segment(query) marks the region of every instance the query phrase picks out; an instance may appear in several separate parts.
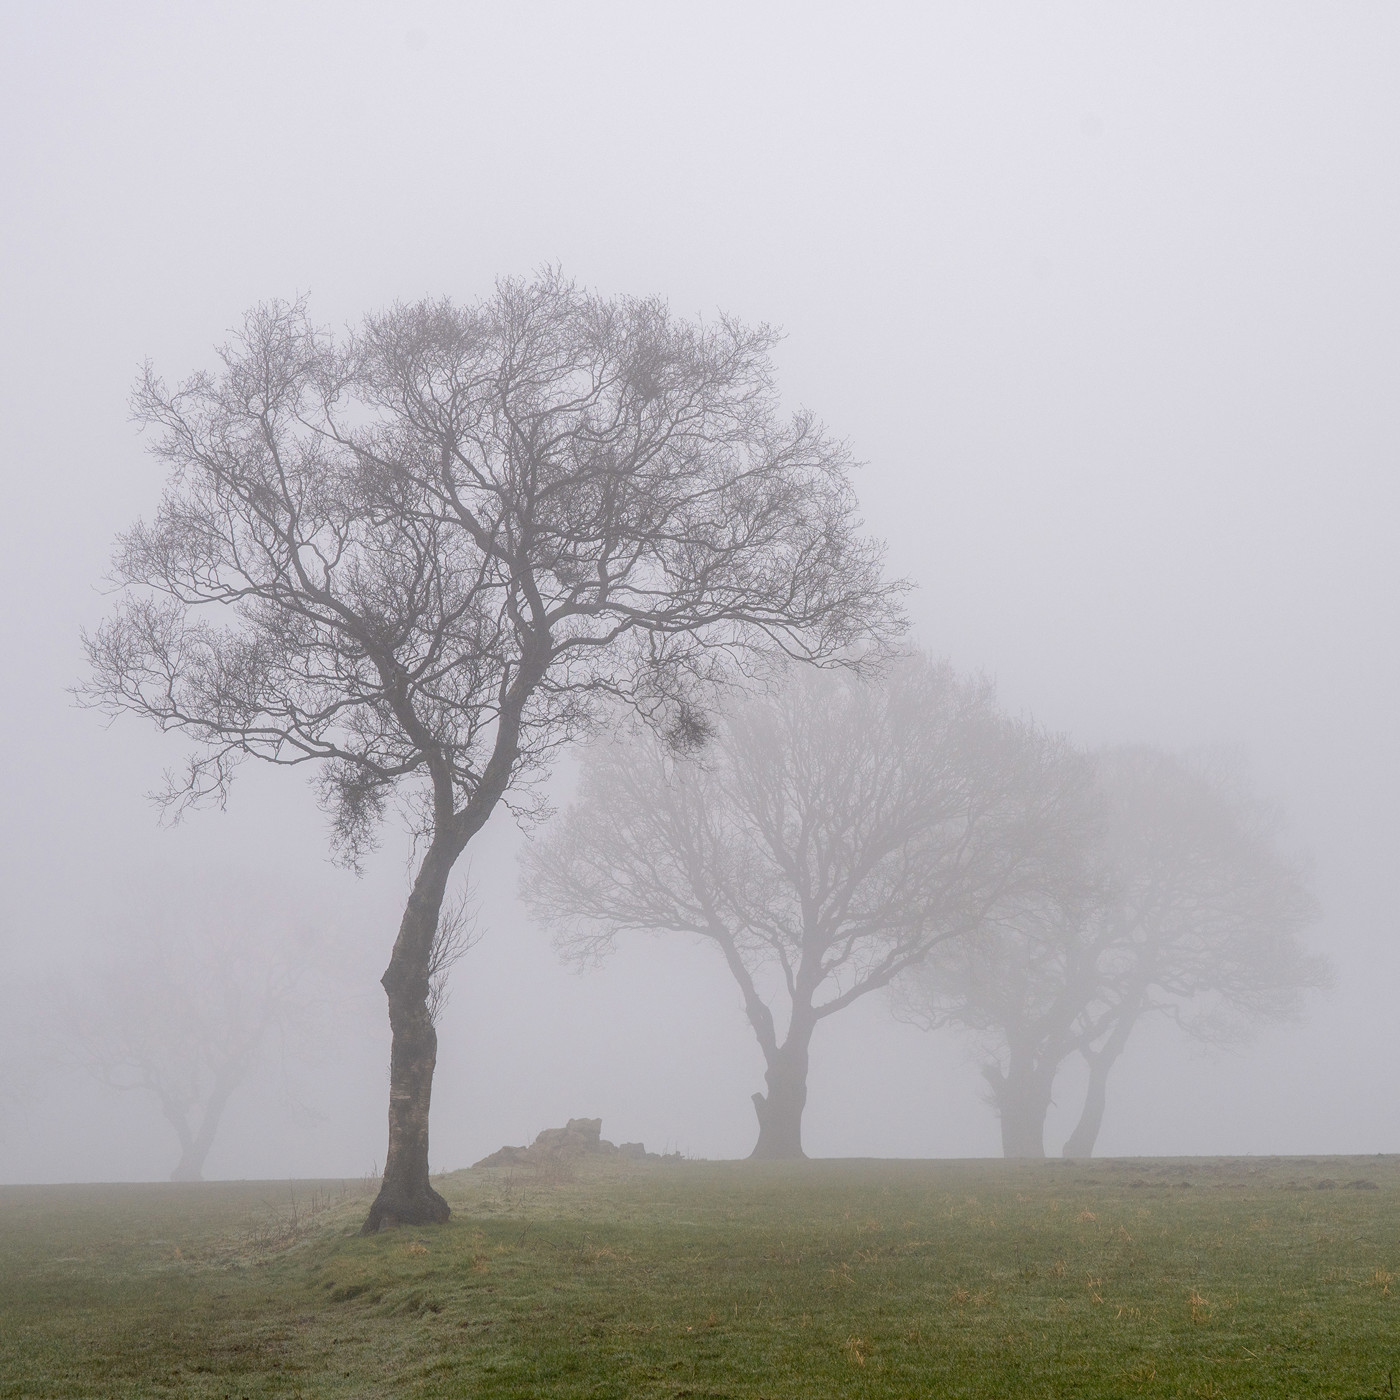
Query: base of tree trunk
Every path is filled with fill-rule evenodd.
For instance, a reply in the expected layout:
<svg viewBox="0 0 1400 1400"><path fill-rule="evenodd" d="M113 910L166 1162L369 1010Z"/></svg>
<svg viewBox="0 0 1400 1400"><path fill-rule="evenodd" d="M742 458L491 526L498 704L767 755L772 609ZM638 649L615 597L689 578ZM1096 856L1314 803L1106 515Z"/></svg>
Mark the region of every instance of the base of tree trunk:
<svg viewBox="0 0 1400 1400"><path fill-rule="evenodd" d="M360 1231L361 1236L374 1234L381 1230L403 1225L421 1226L446 1223L452 1212L444 1198L429 1185L425 1184L415 1190L392 1188L386 1182L381 1188Z"/></svg>
<svg viewBox="0 0 1400 1400"><path fill-rule="evenodd" d="M781 1145L769 1145L760 1141L749 1155L748 1160L763 1161L781 1161L806 1160L806 1154L800 1146L795 1148Z"/></svg>
<svg viewBox="0 0 1400 1400"><path fill-rule="evenodd" d="M1020 1105L1007 1105L1002 1107L1001 1133L1004 1157L1008 1159L1044 1159L1046 1155L1044 1147L1044 1119L1049 1106L1036 1103L1034 1107L1028 1109Z"/></svg>
<svg viewBox="0 0 1400 1400"><path fill-rule="evenodd" d="M802 1103L792 1098L775 1104L771 1092L769 1096L756 1093L752 1096L760 1127L757 1143L749 1156L749 1160L801 1160L807 1157L801 1146L801 1133Z"/></svg>

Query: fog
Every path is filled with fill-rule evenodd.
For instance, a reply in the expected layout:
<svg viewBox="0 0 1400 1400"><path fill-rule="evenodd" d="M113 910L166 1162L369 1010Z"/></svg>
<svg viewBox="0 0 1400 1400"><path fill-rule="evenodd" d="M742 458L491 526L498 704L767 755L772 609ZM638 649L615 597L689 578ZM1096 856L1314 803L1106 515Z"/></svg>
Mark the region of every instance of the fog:
<svg viewBox="0 0 1400 1400"><path fill-rule="evenodd" d="M1400 15L1385 5L831 6L12 5L0 47L4 459L0 467L4 782L0 789L0 1043L0 1181L165 1178L176 1142L153 1105L34 1063L33 988L109 960L168 888L218 890L225 925L275 891L338 946L342 1012L309 1090L290 1097L271 1063L235 1094L208 1163L209 1176L363 1175L384 1159L388 1027L378 982L404 905L412 848L393 823L359 878L330 862L324 819L302 775L244 765L227 806L164 827L146 797L187 746L129 718L110 725L73 703L116 534L156 504L165 473L130 424L127 397L146 356L172 380L211 363L211 347L259 299L308 293L316 320L339 326L401 298L487 296L496 278L554 264L600 292L665 295L678 315L730 313L781 326L780 388L853 446L862 512L910 594L914 641L996 681L1003 705L1091 745L1236 746L1289 817L1288 844L1309 856L1322 915L1309 945L1332 959L1336 985L1241 1053L1206 1056L1165 1023L1141 1026L1114 1076L1100 1154L1396 1152L1400 885L1400 397ZM516 900L518 831L502 809L468 852L483 939L455 969L434 1087L432 1167L450 1170L575 1115L602 1116L604 1135L707 1158L748 1153L762 1066L722 960L709 948L636 937L599 971L567 971ZM805 1148L818 1156L996 1156L998 1129L964 1040L899 1024L875 996L824 1026L814 1042ZM1052 1153L1075 1120L1078 1090L1066 1076L1046 1136Z"/></svg>

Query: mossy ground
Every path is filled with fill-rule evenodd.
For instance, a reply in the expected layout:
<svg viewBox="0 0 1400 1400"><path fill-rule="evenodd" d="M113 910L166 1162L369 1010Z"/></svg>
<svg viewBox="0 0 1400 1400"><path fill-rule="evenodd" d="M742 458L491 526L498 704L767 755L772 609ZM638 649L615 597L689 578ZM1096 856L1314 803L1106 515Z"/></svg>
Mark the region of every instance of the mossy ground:
<svg viewBox="0 0 1400 1400"><path fill-rule="evenodd" d="M447 1227L356 1238L368 1196L338 1183L0 1188L0 1397L541 1396L843 1397L1400 1396L1400 1158L1099 1161L1094 1163L880 1162L594 1164L575 1172L465 1171L439 1180L455 1212Z"/></svg>

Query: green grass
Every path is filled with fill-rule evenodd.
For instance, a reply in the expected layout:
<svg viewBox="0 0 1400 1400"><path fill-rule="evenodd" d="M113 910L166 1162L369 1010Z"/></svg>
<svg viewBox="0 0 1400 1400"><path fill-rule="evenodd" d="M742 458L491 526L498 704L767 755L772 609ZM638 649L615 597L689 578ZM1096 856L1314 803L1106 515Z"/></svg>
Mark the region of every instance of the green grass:
<svg viewBox="0 0 1400 1400"><path fill-rule="evenodd" d="M322 1183L0 1188L0 1397L531 1396L876 1397L1400 1396L1400 1158L1009 1163L974 1162L661 1163L536 1174L505 1170L453 1173L439 1182L456 1212L448 1227L356 1238L365 1189Z"/></svg>

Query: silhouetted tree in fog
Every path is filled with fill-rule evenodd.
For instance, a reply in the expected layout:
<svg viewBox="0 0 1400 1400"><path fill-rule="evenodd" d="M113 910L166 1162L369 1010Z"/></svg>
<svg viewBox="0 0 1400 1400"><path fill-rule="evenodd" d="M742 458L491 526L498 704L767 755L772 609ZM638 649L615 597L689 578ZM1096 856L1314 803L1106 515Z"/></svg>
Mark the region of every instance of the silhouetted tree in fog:
<svg viewBox="0 0 1400 1400"><path fill-rule="evenodd" d="M809 415L780 416L768 356L774 335L725 318L710 326L675 320L660 302L594 296L549 273L533 282L502 282L493 297L468 307L425 301L372 316L342 343L312 326L302 305L271 304L252 312L215 373L198 375L172 393L148 371L137 403L174 475L156 520L124 536L115 568L126 597L91 643L91 699L112 712L134 711L195 739L200 749L167 793L175 805L223 795L238 759L314 766L340 852L353 862L370 842L391 796L414 824L422 855L383 980L393 1033L385 1180L364 1227L446 1220L449 1207L428 1181L428 1122L437 1039L429 1004L432 946L450 870L500 802L527 816L550 756L616 702L661 725L703 703L707 687L761 663L776 649L807 660L842 657L857 640L897 629L892 587L880 580L880 549L859 535L845 452Z"/></svg>
<svg viewBox="0 0 1400 1400"><path fill-rule="evenodd" d="M155 1102L177 1137L180 1155L171 1180L199 1181L231 1097L272 1053L304 1053L308 1041L325 1032L323 991L310 988L316 969L308 968L307 940L270 938L227 930L215 932L197 926L174 933L165 929L140 938L122 955L64 984L57 1002L63 1038L57 1048L59 1060L83 1068L111 1088L146 1095Z"/></svg>
<svg viewBox="0 0 1400 1400"><path fill-rule="evenodd" d="M948 667L917 657L901 660L878 684L831 672L794 673L779 694L733 706L714 731L600 743L586 755L579 801L525 853L524 893L536 914L554 926L566 957L585 960L606 954L619 933L635 930L681 934L710 941L725 958L766 1063L766 1092L753 1095L759 1124L755 1158L799 1158L811 1039L818 1024L923 960L941 942L975 934L991 910L1016 901L1062 864L1056 847L1061 809L1082 778L1058 742L999 714L989 685L957 679Z"/></svg>
<svg viewBox="0 0 1400 1400"><path fill-rule="evenodd" d="M1300 936L1314 917L1314 906L1298 870L1278 850L1275 818L1233 775L1147 746L1105 750L1094 758L1100 813L1079 856L1079 870L1054 898L1033 903L980 939L943 947L898 989L902 1013L926 1024L952 1024L977 1034L991 1054L984 1071L1000 1121L1006 1156L1044 1156L1044 1124L1059 1069L1076 1054L1088 1064L1088 1087L1079 1122L1063 1148L1066 1156L1090 1156L1102 1122L1109 1074L1143 1015L1165 1014L1197 1040L1216 1046L1236 1042L1261 1023L1296 1018L1304 990L1326 982L1325 964L1305 951Z"/></svg>

